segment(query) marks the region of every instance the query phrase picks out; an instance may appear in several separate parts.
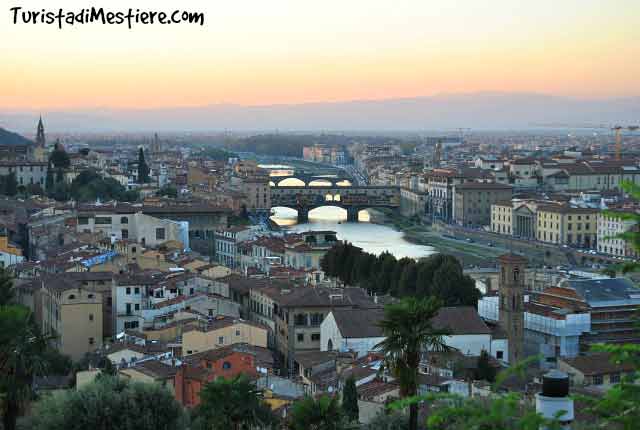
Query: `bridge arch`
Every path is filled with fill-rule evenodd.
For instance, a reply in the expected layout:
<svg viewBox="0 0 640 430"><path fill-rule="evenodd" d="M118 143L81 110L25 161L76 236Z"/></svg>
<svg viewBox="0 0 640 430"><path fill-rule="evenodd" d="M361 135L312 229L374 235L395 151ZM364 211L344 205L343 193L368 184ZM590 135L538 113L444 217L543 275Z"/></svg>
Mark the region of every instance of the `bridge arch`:
<svg viewBox="0 0 640 430"><path fill-rule="evenodd" d="M298 178L294 177L289 177L278 180L277 185L279 187L300 186L307 186L307 184L302 180Z"/></svg>

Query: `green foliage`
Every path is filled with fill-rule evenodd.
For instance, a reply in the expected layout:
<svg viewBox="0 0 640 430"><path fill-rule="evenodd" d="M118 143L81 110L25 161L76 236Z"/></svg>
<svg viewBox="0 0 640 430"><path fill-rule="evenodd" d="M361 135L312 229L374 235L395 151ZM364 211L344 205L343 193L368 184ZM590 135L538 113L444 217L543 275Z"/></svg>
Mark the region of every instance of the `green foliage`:
<svg viewBox="0 0 640 430"><path fill-rule="evenodd" d="M53 188L54 184L53 168L51 162L49 162L47 169L46 177L45 182L45 188L48 192Z"/></svg>
<svg viewBox="0 0 640 430"><path fill-rule="evenodd" d="M363 426L361 430L408 430L409 426L408 417L404 413L392 411L384 411L388 413L378 413L369 424Z"/></svg>
<svg viewBox="0 0 640 430"><path fill-rule="evenodd" d="M628 430L637 429L640 421L640 371L640 345L635 344L609 345L593 345L593 350L609 353L612 362L618 364L625 363L630 364L634 367L635 371L623 377L620 382L606 391L603 395L595 397L589 396L580 396L579 399L586 405L585 412L598 418L596 422L591 427L600 429L617 428Z"/></svg>
<svg viewBox="0 0 640 430"><path fill-rule="evenodd" d="M407 397L391 405L392 409L399 410L423 402L429 404L429 414L426 425L431 430L508 430L512 429L527 430L538 430L543 427L552 430L560 430L558 419L548 420L537 414L534 407L529 403L525 402L519 393L513 392L497 395L498 391L506 379L514 375L523 376L526 369L540 357L534 356L509 368L499 374L492 388L496 395L487 397L480 397L466 398L454 394L432 393L422 396Z"/></svg>
<svg viewBox="0 0 640 430"><path fill-rule="evenodd" d="M408 258L398 260L387 251L377 256L365 252L349 243L339 243L327 252L321 262L321 266L327 275L339 278L344 283L350 285L358 285L378 294L390 294L397 297L415 296L420 297L434 296L440 299L444 306L476 305L481 295L475 286L475 281L468 276L464 275L462 266L456 258L449 255L435 254L419 261Z"/></svg>
<svg viewBox="0 0 640 430"><path fill-rule="evenodd" d="M40 335L29 310L21 305L0 305L0 392L3 398L2 405L3 426L5 430L11 430L15 429L17 417L22 413L25 403L32 395L31 389L34 375L43 375L46 365L42 357L44 352L47 348L47 339Z"/></svg>
<svg viewBox="0 0 640 430"><path fill-rule="evenodd" d="M0 306L4 306L13 303L15 292L13 284L13 279L9 271L4 268L0 268Z"/></svg>
<svg viewBox="0 0 640 430"><path fill-rule="evenodd" d="M201 402L195 414L203 429L212 430L221 430L247 428L251 426L270 426L275 420L269 407L263 401L262 391L257 388L255 384L244 375L239 375L232 379L219 378L212 382L208 383L200 393Z"/></svg>
<svg viewBox="0 0 640 430"><path fill-rule="evenodd" d="M444 342L444 338L448 333L444 330L435 329L432 325L432 320L437 314L440 308L440 302L433 297L425 298L406 297L399 302L385 306L384 317L380 324L383 334L386 338L376 346L384 355L384 361L385 365L399 381L401 397L407 397L416 396L419 363L423 349L431 351L445 351L447 347ZM413 430L417 429L417 404L411 404L409 408L409 428Z"/></svg>
<svg viewBox="0 0 640 430"><path fill-rule="evenodd" d="M290 413L289 422L289 429L294 430L341 430L347 428L345 417L342 409L339 404L337 397L324 395L316 399L311 397L307 397L294 403Z"/></svg>
<svg viewBox="0 0 640 430"><path fill-rule="evenodd" d="M43 430L75 430L98 429L141 430L175 430L185 428L184 416L180 405L168 390L157 384L132 382L112 377L104 377L76 391L69 391L57 396L48 396L35 405L31 416L22 423L24 429Z"/></svg>
<svg viewBox="0 0 640 430"><path fill-rule="evenodd" d="M206 158L213 160L222 161L226 161L230 158L235 158L238 156L232 152L220 148L212 147L208 147L202 151L200 155Z"/></svg>
<svg viewBox="0 0 640 430"><path fill-rule="evenodd" d="M633 222L633 227L627 231L617 235L613 238L624 240L638 253L640 253L640 213L634 212L621 212L613 210L606 210L603 215L610 217ZM612 266L605 271L610 276L615 276L616 272L628 273L633 272L640 271L640 261L635 260ZM634 200L640 203L640 186L637 185L630 181L622 181L621 188Z"/></svg>
<svg viewBox="0 0 640 430"><path fill-rule="evenodd" d="M149 173L150 173L150 169L146 163L143 149L141 146L139 150L138 163L138 183L142 184L150 182Z"/></svg>
<svg viewBox="0 0 640 430"><path fill-rule="evenodd" d="M138 199L139 195L137 191L128 191L118 182L112 178L105 178L100 175L93 169L88 169L83 171L76 177L71 185L70 190L71 197L79 201L93 201L97 199L105 200L134 201Z"/></svg>
<svg viewBox="0 0 640 430"><path fill-rule="evenodd" d="M158 190L156 193L157 196L165 196L171 198L177 198L178 194L178 192L175 186L171 185L165 185L165 186Z"/></svg>
<svg viewBox="0 0 640 430"><path fill-rule="evenodd" d="M350 421L358 421L359 417L358 396L355 380L352 374L347 380L342 394L342 406L345 414Z"/></svg>
<svg viewBox="0 0 640 430"><path fill-rule="evenodd" d="M11 197L15 196L18 192L18 186L15 172L12 172L7 175L0 176L0 193Z"/></svg>
<svg viewBox="0 0 640 430"><path fill-rule="evenodd" d="M61 145L56 144L54 149L50 155L49 160L50 165L52 165L55 169L60 170L66 169L70 167L70 159L68 155Z"/></svg>

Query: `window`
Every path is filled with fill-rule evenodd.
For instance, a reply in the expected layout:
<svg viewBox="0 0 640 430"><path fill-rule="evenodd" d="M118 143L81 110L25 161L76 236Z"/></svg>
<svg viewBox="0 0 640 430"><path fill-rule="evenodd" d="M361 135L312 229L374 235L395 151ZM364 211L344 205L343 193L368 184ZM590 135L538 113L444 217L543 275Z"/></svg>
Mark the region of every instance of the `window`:
<svg viewBox="0 0 640 430"><path fill-rule="evenodd" d="M165 229L163 228L156 228L156 240L165 240Z"/></svg>
<svg viewBox="0 0 640 430"><path fill-rule="evenodd" d="M603 375L594 375L593 378L593 385L602 385L603 383Z"/></svg>
<svg viewBox="0 0 640 430"><path fill-rule="evenodd" d="M88 294L88 296L86 296L90 299L93 299L94 297L94 295L92 294Z"/></svg>
<svg viewBox="0 0 640 430"><path fill-rule="evenodd" d="M127 314L131 314L131 303L127 303L126 306L126 312Z"/></svg>
<svg viewBox="0 0 640 430"><path fill-rule="evenodd" d="M94 320L94 316L93 314L89 314L89 321L93 321Z"/></svg>
<svg viewBox="0 0 640 430"><path fill-rule="evenodd" d="M93 337L89 337L88 341L90 345L93 345L94 343L94 339Z"/></svg>
<svg viewBox="0 0 640 430"><path fill-rule="evenodd" d="M503 351L498 350L500 351L496 351L496 358L499 360L503 359L503 353L504 355Z"/></svg>
<svg viewBox="0 0 640 430"><path fill-rule="evenodd" d="M218 344L224 344L224 337L222 336L221 335L218 339Z"/></svg>
<svg viewBox="0 0 640 430"><path fill-rule="evenodd" d="M121 216L120 223L123 224L128 224L128 217L124 216L122 218Z"/></svg>
<svg viewBox="0 0 640 430"><path fill-rule="evenodd" d="M131 289L130 287L126 287L126 294L129 295L131 294Z"/></svg>
<svg viewBox="0 0 640 430"><path fill-rule="evenodd" d="M213 316L213 309L208 309L208 316Z"/></svg>
<svg viewBox="0 0 640 430"><path fill-rule="evenodd" d="M609 380L611 384L619 383L621 378L620 375L620 373L614 373L610 374Z"/></svg>
<svg viewBox="0 0 640 430"><path fill-rule="evenodd" d="M121 238L123 239L127 239L129 238L128 231L127 229L122 229L121 232Z"/></svg>
<svg viewBox="0 0 640 430"><path fill-rule="evenodd" d="M135 287L134 289L134 293L136 294L140 294L140 289L139 287Z"/></svg>
<svg viewBox="0 0 640 430"><path fill-rule="evenodd" d="M236 336L240 336L241 335L240 330L236 330L235 334Z"/></svg>
<svg viewBox="0 0 640 430"><path fill-rule="evenodd" d="M226 361L224 362L223 363L223 369L231 369L232 366L230 362Z"/></svg>
<svg viewBox="0 0 640 430"><path fill-rule="evenodd" d="M299 333L298 335L297 333L297 341L300 342L304 342L304 335L303 333Z"/></svg>
<svg viewBox="0 0 640 430"><path fill-rule="evenodd" d="M78 217L78 224L81 225L87 225L88 223L88 217Z"/></svg>
<svg viewBox="0 0 640 430"><path fill-rule="evenodd" d="M314 341L320 341L320 333L312 333L311 336L311 340Z"/></svg>
<svg viewBox="0 0 640 430"><path fill-rule="evenodd" d="M137 311L141 310L140 309L140 304L135 303L137 304L134 305L134 309Z"/></svg>
<svg viewBox="0 0 640 430"><path fill-rule="evenodd" d="M68 296L69 301L70 300L74 300L75 299L75 295L72 294Z"/></svg>
<svg viewBox="0 0 640 430"><path fill-rule="evenodd" d="M111 224L112 222L111 217L96 217L95 220L95 224L98 225L104 225Z"/></svg>

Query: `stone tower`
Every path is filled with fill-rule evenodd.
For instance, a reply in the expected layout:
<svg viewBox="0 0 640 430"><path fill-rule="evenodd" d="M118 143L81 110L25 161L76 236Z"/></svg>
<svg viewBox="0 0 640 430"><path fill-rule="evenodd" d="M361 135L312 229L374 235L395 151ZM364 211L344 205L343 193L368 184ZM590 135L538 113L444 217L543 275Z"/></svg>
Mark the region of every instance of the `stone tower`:
<svg viewBox="0 0 640 430"><path fill-rule="evenodd" d="M507 334L508 344L509 362L510 366L524 358L523 351L524 327L524 274L527 264L527 259L521 256L510 253L500 256L498 259L500 270L499 292L500 298L500 324Z"/></svg>
<svg viewBox="0 0 640 430"><path fill-rule="evenodd" d="M42 117L40 116L37 128L36 145L39 147L44 148L45 146L46 141L45 137L44 128L42 120Z"/></svg>

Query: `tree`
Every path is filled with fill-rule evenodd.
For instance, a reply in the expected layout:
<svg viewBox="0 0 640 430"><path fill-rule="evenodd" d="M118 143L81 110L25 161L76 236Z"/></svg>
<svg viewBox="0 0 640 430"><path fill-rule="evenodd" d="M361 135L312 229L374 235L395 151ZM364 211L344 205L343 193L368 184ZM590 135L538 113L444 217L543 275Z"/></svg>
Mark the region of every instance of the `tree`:
<svg viewBox="0 0 640 430"><path fill-rule="evenodd" d="M169 185L167 185L157 191L156 194L158 196L166 196L172 198L177 198L178 194L178 192L175 186Z"/></svg>
<svg viewBox="0 0 640 430"><path fill-rule="evenodd" d="M54 185L53 166L51 162L48 163L48 164L45 183L45 187L47 192L48 192L52 189Z"/></svg>
<svg viewBox="0 0 640 430"><path fill-rule="evenodd" d="M139 150L138 163L138 183L148 183L150 180L149 176L150 170L145 160L144 152L141 146Z"/></svg>
<svg viewBox="0 0 640 430"><path fill-rule="evenodd" d="M400 412L390 411L392 412L386 411L376 415L367 425L363 426L362 430L408 430L408 417L404 414Z"/></svg>
<svg viewBox="0 0 640 430"><path fill-rule="evenodd" d="M342 394L343 398L342 401L342 406L345 414L349 420L357 422L359 418L358 395L355 380L352 374L347 380Z"/></svg>
<svg viewBox="0 0 640 430"><path fill-rule="evenodd" d="M15 295L15 292L13 284L13 280L11 274L4 268L0 268L0 306L4 306L8 305L12 303Z"/></svg>
<svg viewBox="0 0 640 430"><path fill-rule="evenodd" d="M445 351L447 347L444 342L444 338L448 333L443 330L435 329L432 325L432 319L437 315L441 303L433 297L425 298L407 297L396 303L385 306L384 317L379 324L386 339L376 346L384 355L385 367L389 369L400 382L400 397L411 397L417 395L417 386L418 370L422 351ZM409 430L417 430L418 413L417 404L413 403L409 407Z"/></svg>
<svg viewBox="0 0 640 430"><path fill-rule="evenodd" d="M74 430L97 429L150 430L176 430L185 428L185 421L181 406L167 389L157 384L131 382L113 377L103 377L76 391L70 390L58 396L47 396L35 405L32 416L25 420L24 427L35 430Z"/></svg>
<svg viewBox="0 0 640 430"><path fill-rule="evenodd" d="M64 149L59 143L56 143L52 152L49 158L49 163L58 171L66 169L70 167L70 160L69 156Z"/></svg>
<svg viewBox="0 0 640 430"><path fill-rule="evenodd" d="M15 172L12 172L7 175L5 183L5 194L12 197L16 195L18 192L18 185Z"/></svg>
<svg viewBox="0 0 640 430"><path fill-rule="evenodd" d="M624 212L613 210L608 210L603 213L607 217L624 221L631 221L633 224L632 228L615 236L614 238L623 240L632 247L635 252L640 254L640 213L636 212ZM634 258L634 260L611 267L605 270L609 276L614 277L618 271L625 273L640 271L640 260ZM622 181L621 187L635 202L640 202L640 186L630 181Z"/></svg>
<svg viewBox="0 0 640 430"><path fill-rule="evenodd" d="M477 366L476 378L482 380L490 382L494 382L496 374L496 369L492 366L490 361L490 357L486 350L483 349L478 357Z"/></svg>
<svg viewBox="0 0 640 430"><path fill-rule="evenodd" d="M195 414L203 424L203 428L210 430L226 430L233 429L238 430L253 426L268 426L273 422L274 417L269 407L263 402L262 391L244 375L239 375L232 379L219 378L207 384L200 394L201 403Z"/></svg>
<svg viewBox="0 0 640 430"><path fill-rule="evenodd" d="M4 398L2 402L3 430L15 430L18 416L22 413L26 401L30 398L33 380L34 376L43 374L45 365L42 355L47 348L47 339L40 335L28 308L17 305L1 305L0 310L0 392Z"/></svg>
<svg viewBox="0 0 640 430"><path fill-rule="evenodd" d="M316 400L311 397L307 397L294 403L289 418L289 428L292 430L341 430L346 428L345 417L343 411L338 402L337 397L333 396L323 395Z"/></svg>

